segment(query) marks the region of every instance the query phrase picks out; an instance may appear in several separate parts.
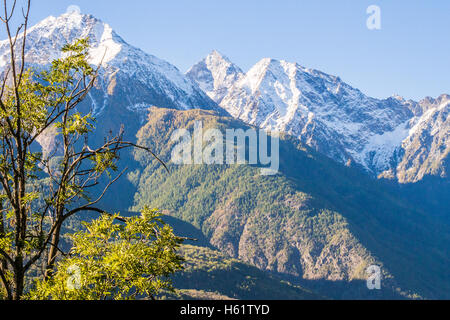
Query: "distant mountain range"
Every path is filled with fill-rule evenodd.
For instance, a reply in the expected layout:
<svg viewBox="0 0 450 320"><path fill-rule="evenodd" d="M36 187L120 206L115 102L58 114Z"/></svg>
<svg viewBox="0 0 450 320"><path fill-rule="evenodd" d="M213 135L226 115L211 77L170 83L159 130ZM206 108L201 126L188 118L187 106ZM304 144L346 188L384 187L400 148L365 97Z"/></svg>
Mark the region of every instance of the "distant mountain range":
<svg viewBox="0 0 450 320"><path fill-rule="evenodd" d="M419 102L393 97L382 100L369 97L344 82L338 77L303 67L298 64L266 58L261 60L246 73L219 52L214 51L193 67L184 75L173 65L128 44L106 24L92 16L73 13L56 17L49 17L31 28L28 34L27 59L30 64L44 66L61 55L60 50L63 45L78 38L89 37L91 45L90 62L95 65L102 64L99 78L89 97L89 107L95 116L105 119L108 127L125 123L132 138L145 120L146 109L151 106L174 108L182 110L196 108L220 110L246 122L266 129L280 131L297 137L305 144L341 163L358 165L375 176L398 180L403 183L421 181L426 174L448 178L450 142L450 125L449 121L450 95L444 94L435 99L429 97ZM0 44L0 70L8 63L8 43L3 40Z"/></svg>
<svg viewBox="0 0 450 320"><path fill-rule="evenodd" d="M401 182L415 182L420 180L426 175L436 175L447 178L449 165L448 156L450 149L450 121L448 116L450 109L450 96L445 94L435 99L427 98L419 102L407 101L400 97L392 97L382 100L371 98L342 81L339 77L329 75L317 70L305 68L298 64L266 58L258 62L246 73L217 51L213 51L210 55L195 65L187 72L187 76L194 81L216 102L233 116L246 122L266 129L284 132L297 137L307 145L341 163L358 164L372 174L388 178L396 178Z"/></svg>
<svg viewBox="0 0 450 320"><path fill-rule="evenodd" d="M98 120L92 143L103 141L103 136L124 126L126 138L150 147L169 163L170 174L164 171L146 155L138 152L122 154L122 166L130 168L129 175L114 186L104 203L107 208L116 211L138 210L145 205L157 206L168 215L184 221L180 232L194 225L204 238L198 245L209 249L187 248L192 261L201 261L202 268L192 267L176 280L187 297L202 295L237 298L267 297L256 291L273 284L279 292L289 290L289 296L281 294L273 297L312 297L305 287L322 296L333 298L449 298L450 279L447 269L450 262L450 237L449 122L450 96L445 94L435 99L426 98L418 103L395 96L382 100L369 97L336 77L289 62L264 58L246 73L220 53L214 51L184 74L171 64L128 44L106 24L92 16L75 13L49 17L30 29L26 51L28 64L36 68L46 68L52 60L61 56L60 48L78 38L90 37L90 62L94 65L102 64L96 85L80 108L93 113ZM175 166L170 164L170 133L177 128L191 128L195 120L202 120L209 126L241 128L245 129L258 127L282 132L280 174L273 177L260 177L255 166ZM365 285L365 268L372 263L383 267L384 285L382 292L370 292ZM55 147L55 130L51 129L38 141L44 152ZM8 61L7 43L0 40L0 71L4 71ZM212 288L219 287L216 276L235 282L214 293ZM242 269L251 281L262 281L245 290ZM188 279L205 282L197 292ZM266 278L249 265L268 273ZM294 284L280 283L281 278ZM213 256L209 262L205 255Z"/></svg>

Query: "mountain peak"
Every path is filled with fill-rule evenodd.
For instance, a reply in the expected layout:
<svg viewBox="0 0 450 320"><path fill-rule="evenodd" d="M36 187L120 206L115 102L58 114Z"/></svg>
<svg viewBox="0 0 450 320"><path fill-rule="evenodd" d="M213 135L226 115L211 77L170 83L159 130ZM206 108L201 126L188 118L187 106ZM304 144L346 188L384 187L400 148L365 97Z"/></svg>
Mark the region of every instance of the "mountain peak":
<svg viewBox="0 0 450 320"><path fill-rule="evenodd" d="M270 66L271 65L276 65L280 63L278 60L268 57L264 58L263 58L254 65L254 67L264 67L266 68Z"/></svg>
<svg viewBox="0 0 450 320"><path fill-rule="evenodd" d="M83 28L87 26L97 24L108 25L90 14L83 14L77 11L72 11L70 12L64 13L56 17L54 16L50 16L44 19L38 23L34 26L30 28L29 32L32 32L37 29L47 29L48 31L66 29L66 30Z"/></svg>
<svg viewBox="0 0 450 320"><path fill-rule="evenodd" d="M229 58L220 52L216 50L212 50L210 54L205 57L200 63L203 61L206 65L212 67L212 66L221 67L221 66L230 69L235 69L235 71L242 72L239 67L232 62Z"/></svg>
<svg viewBox="0 0 450 320"><path fill-rule="evenodd" d="M210 53L205 59L209 58L208 57L221 59L229 61L229 59L224 55L220 52L217 50L215 49L210 52Z"/></svg>
<svg viewBox="0 0 450 320"><path fill-rule="evenodd" d="M189 69L186 74L189 78L198 84L203 91L207 93L209 97L216 101L221 101L226 94L231 85L243 76L242 70L224 55L216 50L213 50L209 55Z"/></svg>
<svg viewBox="0 0 450 320"><path fill-rule="evenodd" d="M61 48L66 44L71 43L80 38L88 38L90 42L90 62L95 65L112 61L122 50L124 46L128 46L122 38L117 35L109 25L91 15L81 13L77 11L61 14L59 17L50 16L30 28L27 33L27 60L31 63L44 65L61 56ZM7 50L3 50L8 44L8 40L0 41L0 57L0 67L4 67L8 63ZM23 38L23 34L19 36L19 43Z"/></svg>

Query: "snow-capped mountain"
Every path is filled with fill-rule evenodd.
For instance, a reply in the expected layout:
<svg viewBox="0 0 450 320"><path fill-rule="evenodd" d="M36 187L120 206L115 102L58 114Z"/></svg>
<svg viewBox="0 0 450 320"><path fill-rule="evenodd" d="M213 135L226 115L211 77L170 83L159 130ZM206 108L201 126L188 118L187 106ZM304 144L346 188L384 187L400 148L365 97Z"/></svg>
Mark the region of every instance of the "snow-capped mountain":
<svg viewBox="0 0 450 320"><path fill-rule="evenodd" d="M448 94L435 99L427 98L420 102L406 101L400 97L393 97L383 100L371 98L334 76L293 63L264 58L246 73L219 52L214 51L193 67L184 75L173 65L128 44L106 24L92 16L74 12L56 17L50 17L29 29L26 50L29 65L46 66L53 60L61 56L61 48L75 39L89 37L91 45L89 59L93 65L101 64L100 75L85 104L99 120L97 129L104 133L117 130L124 123L128 138L134 138L146 117L148 107L153 106L181 109L201 108L218 110L222 113L226 111L245 122L271 130L281 131L296 136L306 144L342 163L357 163L373 174L391 178L395 177L403 182L420 180L427 174L446 176L448 172L449 135L450 129L448 117L450 103ZM4 70L9 62L8 41L0 41L0 71ZM48 140L43 144L52 145Z"/></svg>
<svg viewBox="0 0 450 320"><path fill-rule="evenodd" d="M200 108L211 109L219 108L194 82L189 79L174 66L169 63L128 44L107 24L90 15L75 12L57 17L51 16L29 29L26 48L26 59L28 64L46 66L53 60L61 56L61 49L65 44L70 43L79 38L89 38L91 47L89 53L89 62L96 66L101 64L100 75L94 89L90 92L88 102L96 117L110 123L120 123L127 122L129 126L144 120L147 108L154 106L182 109ZM0 70L4 68L9 62L9 49L7 41L0 41ZM132 128L132 132L140 128Z"/></svg>
<svg viewBox="0 0 450 320"><path fill-rule="evenodd" d="M245 75L240 68L218 52L215 50L203 60L191 68L186 75L192 80L198 83L201 89L207 93L212 99L218 103L220 103L227 94L230 88Z"/></svg>
<svg viewBox="0 0 450 320"><path fill-rule="evenodd" d="M392 97L382 100L366 96L359 90L350 86L337 77L293 63L266 58L261 60L245 74L224 56L215 51L187 72L188 77L198 82L208 95L232 115L248 123L270 130L285 132L298 138L308 145L342 163L356 162L374 174L388 176L394 174L401 180L412 181L423 178L423 169L414 172L409 166L416 162L425 163L423 158L425 153L427 159L442 159L449 146L448 134L449 130L448 116L449 104L447 95L429 103L406 101L400 97ZM423 128L430 136L426 144L422 143L420 155L413 151L420 136L426 134L418 128ZM436 145L431 147L431 141Z"/></svg>

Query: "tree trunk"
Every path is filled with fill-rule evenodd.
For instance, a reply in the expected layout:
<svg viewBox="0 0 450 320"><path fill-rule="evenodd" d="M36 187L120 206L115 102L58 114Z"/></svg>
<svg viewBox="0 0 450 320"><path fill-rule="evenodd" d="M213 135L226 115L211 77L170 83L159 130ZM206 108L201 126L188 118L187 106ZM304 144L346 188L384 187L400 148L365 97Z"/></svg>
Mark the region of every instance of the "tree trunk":
<svg viewBox="0 0 450 320"><path fill-rule="evenodd" d="M15 300L21 300L24 290L24 282L25 276L23 268L23 259L20 257L18 257L15 262L14 271L14 283L12 295L12 299Z"/></svg>
<svg viewBox="0 0 450 320"><path fill-rule="evenodd" d="M3 285L7 300L12 300L12 297L10 289L10 285L7 281L7 279L2 277L0 280ZM8 265L6 259L0 256L0 273L6 277L6 274L8 269ZM0 236L3 236L5 232L4 227L3 205L3 203L0 202Z"/></svg>
<svg viewBox="0 0 450 320"><path fill-rule="evenodd" d="M47 263L45 275L45 279L48 280L52 275L54 271L55 264L58 253L58 244L59 246L61 228L62 224L58 222L58 223L55 229L51 238L51 244L49 250Z"/></svg>

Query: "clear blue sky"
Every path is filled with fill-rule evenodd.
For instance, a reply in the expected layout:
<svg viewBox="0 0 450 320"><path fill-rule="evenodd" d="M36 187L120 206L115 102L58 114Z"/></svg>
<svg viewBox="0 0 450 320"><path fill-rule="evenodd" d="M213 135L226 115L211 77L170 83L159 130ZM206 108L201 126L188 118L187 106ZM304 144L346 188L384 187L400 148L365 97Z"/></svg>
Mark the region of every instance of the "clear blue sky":
<svg viewBox="0 0 450 320"><path fill-rule="evenodd" d="M314 68L339 76L345 81L373 97L385 97L398 93L406 98L421 99L426 96L437 96L443 93L450 93L450 0L444 0L224 0L220 1L210 0L34 0L32 11L32 23L36 22L48 16L64 13L69 5L78 5L84 13L90 13L108 23L129 43L174 64L183 72L206 55L213 49L217 49L246 71L261 58L268 57L297 62L306 67ZM382 30L371 31L366 28L366 8L373 3L381 7Z"/></svg>

